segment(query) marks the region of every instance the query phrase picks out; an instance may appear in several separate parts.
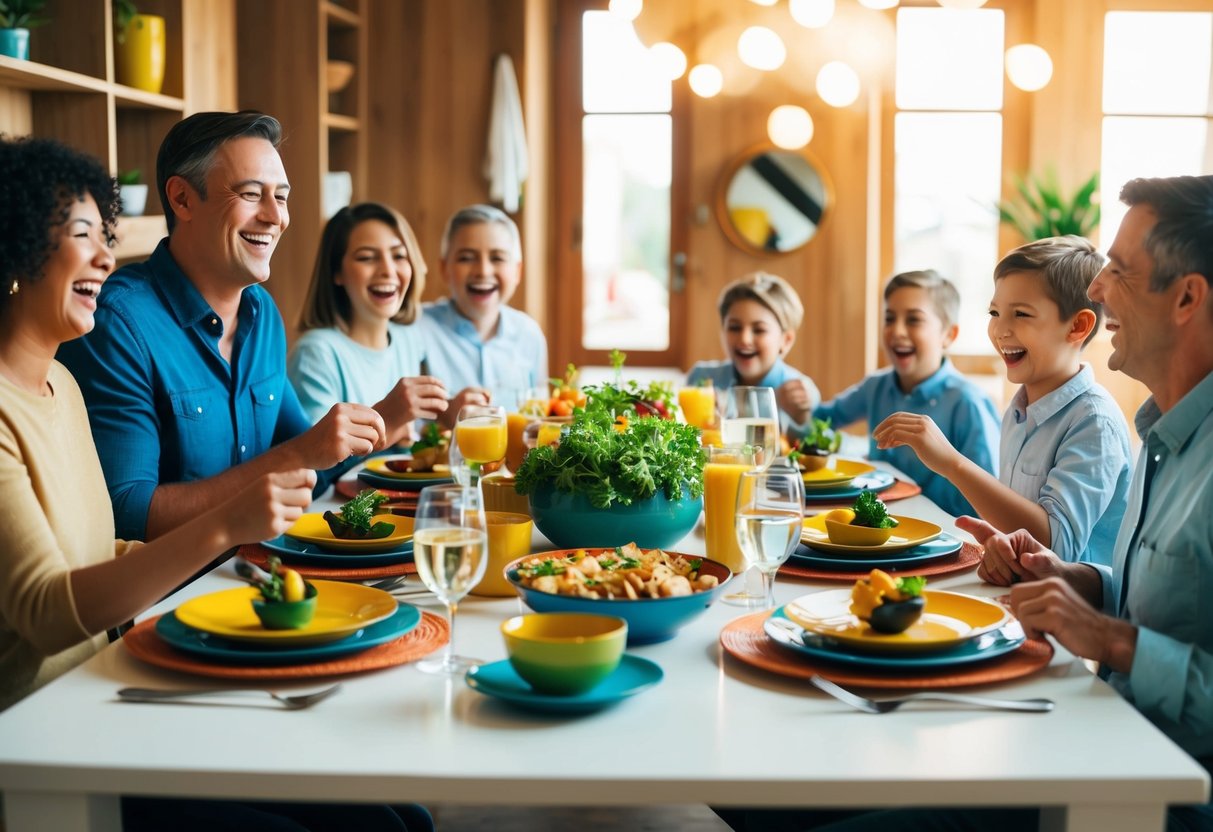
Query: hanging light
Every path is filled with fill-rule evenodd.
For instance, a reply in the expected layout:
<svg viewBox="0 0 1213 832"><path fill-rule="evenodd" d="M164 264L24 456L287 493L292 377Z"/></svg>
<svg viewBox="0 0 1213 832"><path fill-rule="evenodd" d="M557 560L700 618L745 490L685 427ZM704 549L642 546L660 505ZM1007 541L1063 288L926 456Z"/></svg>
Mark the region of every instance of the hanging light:
<svg viewBox="0 0 1213 832"><path fill-rule="evenodd" d="M626 21L632 21L636 19L641 12L643 5L643 0L610 0L608 7L608 11Z"/></svg>
<svg viewBox="0 0 1213 832"><path fill-rule="evenodd" d="M897 6L900 0L859 0L860 5L870 9L879 10L886 10Z"/></svg>
<svg viewBox="0 0 1213 832"><path fill-rule="evenodd" d="M988 0L936 0L941 7L953 9L968 10L981 8Z"/></svg>
<svg viewBox="0 0 1213 832"><path fill-rule="evenodd" d="M787 54L785 44L773 30L760 26L751 26L743 31L738 40L737 49L742 62L755 69L771 71L778 69L786 59Z"/></svg>
<svg viewBox="0 0 1213 832"><path fill-rule="evenodd" d="M835 13L835 0L789 0L789 12L795 22L807 28L821 28L827 25Z"/></svg>
<svg viewBox="0 0 1213 832"><path fill-rule="evenodd" d="M686 71L688 62L686 56L680 48L670 42L659 42L650 47L649 54L661 76L673 81L681 77Z"/></svg>
<svg viewBox="0 0 1213 832"><path fill-rule="evenodd" d="M768 134L772 142L779 147L790 150L801 149L811 141L814 131L813 121L810 115L804 108L794 105L781 105L771 112L767 124Z"/></svg>
<svg viewBox="0 0 1213 832"><path fill-rule="evenodd" d="M1046 50L1034 44L1021 44L1009 48L1005 55L1005 64L1008 77L1015 86L1025 91L1031 92L1039 90L1048 84L1052 77L1053 67L1052 61Z"/></svg>
<svg viewBox="0 0 1213 832"><path fill-rule="evenodd" d="M848 106L855 102L859 95L861 86L858 74L847 64L841 61L831 61L821 68L816 79L816 89L819 96L829 105L840 108Z"/></svg>
<svg viewBox="0 0 1213 832"><path fill-rule="evenodd" d="M723 87L723 75L720 69L711 64L699 64L692 68L688 77L689 84L693 92L703 98L711 98L720 93Z"/></svg>
<svg viewBox="0 0 1213 832"><path fill-rule="evenodd" d="M774 6L777 2L777 0L751 0L751 2L761 6Z"/></svg>

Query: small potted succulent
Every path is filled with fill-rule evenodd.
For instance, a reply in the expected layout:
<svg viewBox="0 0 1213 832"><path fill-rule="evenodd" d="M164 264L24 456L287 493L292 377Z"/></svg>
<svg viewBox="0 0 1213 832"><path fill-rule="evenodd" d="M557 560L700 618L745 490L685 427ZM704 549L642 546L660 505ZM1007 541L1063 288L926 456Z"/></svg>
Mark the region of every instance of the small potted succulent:
<svg viewBox="0 0 1213 832"><path fill-rule="evenodd" d="M36 17L44 8L46 0L0 0L0 54L21 60L29 60L29 50L30 30L48 23L50 19Z"/></svg>
<svg viewBox="0 0 1213 832"><path fill-rule="evenodd" d="M841 447L842 437L841 433L833 429L830 421L812 418L807 432L797 447L789 454L789 458L803 471L810 472L822 469L828 464L829 457Z"/></svg>
<svg viewBox="0 0 1213 832"><path fill-rule="evenodd" d="M138 169L119 172L116 178L120 187L121 214L125 216L141 216L145 209L148 192L148 185L140 182L142 172Z"/></svg>

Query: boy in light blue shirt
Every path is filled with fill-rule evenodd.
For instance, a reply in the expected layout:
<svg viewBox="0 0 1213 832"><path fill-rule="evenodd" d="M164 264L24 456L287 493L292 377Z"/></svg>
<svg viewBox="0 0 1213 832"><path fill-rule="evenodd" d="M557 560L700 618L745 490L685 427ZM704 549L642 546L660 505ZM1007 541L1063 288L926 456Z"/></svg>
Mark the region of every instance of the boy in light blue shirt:
<svg viewBox="0 0 1213 832"><path fill-rule="evenodd" d="M929 419L956 450L982 470L993 474L998 456L998 421L993 403L983 391L958 372L944 354L958 333L959 295L953 284L931 269L894 274L884 289L885 316L882 342L891 367L872 374L814 410L813 416L841 427L866 418L870 429L897 411L919 414ZM950 514L959 515L974 511L965 496L946 478L924 465L911 447L879 447L873 437L870 445L869 458L887 461L920 484L926 496Z"/></svg>
<svg viewBox="0 0 1213 832"><path fill-rule="evenodd" d="M882 448L911 447L927 467L953 481L984 520L1005 533L1024 528L1066 561L1107 564L1125 508L1130 476L1128 426L1110 394L1094 381L1092 368L1080 361L1082 350L1098 330L1101 308L1087 297L1087 288L1103 267L1103 256L1084 238L1069 236L1034 241L1009 252L994 269L995 292L990 305L989 337L1007 367L1008 379L1021 385L1002 420L999 479L978 468L956 451L927 416L898 412L880 424L872 436Z"/></svg>

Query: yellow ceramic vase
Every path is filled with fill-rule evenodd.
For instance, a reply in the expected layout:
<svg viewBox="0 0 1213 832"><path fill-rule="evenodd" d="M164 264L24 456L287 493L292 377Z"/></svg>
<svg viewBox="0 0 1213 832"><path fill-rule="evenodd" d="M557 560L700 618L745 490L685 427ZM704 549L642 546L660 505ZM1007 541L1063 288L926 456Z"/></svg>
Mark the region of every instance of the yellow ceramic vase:
<svg viewBox="0 0 1213 832"><path fill-rule="evenodd" d="M152 15L135 15L128 24L122 44L116 44L115 56L117 81L121 84L151 93L161 93L165 70L166 40L165 20L161 17Z"/></svg>

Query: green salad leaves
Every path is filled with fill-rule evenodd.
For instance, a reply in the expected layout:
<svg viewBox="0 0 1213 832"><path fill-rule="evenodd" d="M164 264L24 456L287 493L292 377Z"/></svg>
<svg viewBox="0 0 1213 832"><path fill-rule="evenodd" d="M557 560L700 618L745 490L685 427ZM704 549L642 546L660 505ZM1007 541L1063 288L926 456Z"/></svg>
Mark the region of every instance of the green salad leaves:
<svg viewBox="0 0 1213 832"><path fill-rule="evenodd" d="M387 537L394 531L394 525L384 522L370 524L379 506L388 500L387 496L374 489L366 489L341 507L338 513L325 511L323 516L334 536L340 539L375 539Z"/></svg>
<svg viewBox="0 0 1213 832"><path fill-rule="evenodd" d="M889 528L898 526L898 521L888 515L885 503L877 497L873 491L865 490L858 496L853 505L852 510L856 513L852 525L876 528Z"/></svg>
<svg viewBox="0 0 1213 832"><path fill-rule="evenodd" d="M532 494L540 485L549 484L560 492L585 494L595 508L625 505L651 498L660 490L671 500L682 499L684 487L693 499L702 496L704 456L700 446L698 429L672 420L646 416L628 418L626 425L616 423L615 407L620 399L600 393L591 397L586 409L578 411L556 446L537 447L529 452L516 474L516 491L521 494ZM610 387L624 396L630 393Z"/></svg>

